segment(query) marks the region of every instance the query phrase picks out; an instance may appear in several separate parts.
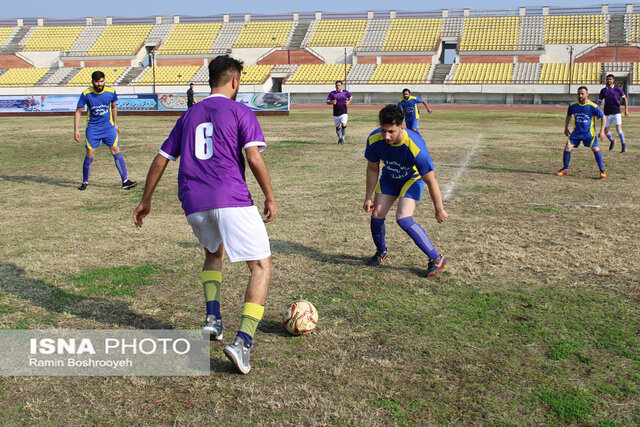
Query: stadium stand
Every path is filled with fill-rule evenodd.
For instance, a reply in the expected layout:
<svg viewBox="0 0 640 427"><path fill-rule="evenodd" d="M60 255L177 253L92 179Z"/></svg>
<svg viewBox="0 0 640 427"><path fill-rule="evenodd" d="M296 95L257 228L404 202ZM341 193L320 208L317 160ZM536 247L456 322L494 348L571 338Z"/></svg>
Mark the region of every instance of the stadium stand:
<svg viewBox="0 0 640 427"><path fill-rule="evenodd" d="M13 33L15 29L15 27L0 27L0 46L4 45L4 44L9 38Z"/></svg>
<svg viewBox="0 0 640 427"><path fill-rule="evenodd" d="M210 53L213 45L222 27L222 23L179 23L174 25L166 40L158 51L158 55L195 54L203 54Z"/></svg>
<svg viewBox="0 0 640 427"><path fill-rule="evenodd" d="M378 51L382 49L383 44L391 23L391 19L372 19L367 21L367 24L361 41L360 50L369 51Z"/></svg>
<svg viewBox="0 0 640 427"><path fill-rule="evenodd" d="M404 19L398 18L392 20L386 37L383 46L383 50L388 51L431 51L436 50L436 46L442 27L442 19L437 18L425 19Z"/></svg>
<svg viewBox="0 0 640 427"><path fill-rule="evenodd" d="M369 83L374 72L376 68L376 64L354 64L350 69L347 77L347 81L351 84L358 83Z"/></svg>
<svg viewBox="0 0 640 427"><path fill-rule="evenodd" d="M302 64L297 69L293 75L288 81L288 84L306 85L315 84L332 84L339 80L344 80L349 71L351 65L337 64Z"/></svg>
<svg viewBox="0 0 640 427"><path fill-rule="evenodd" d="M518 63L514 65L512 83L523 84L534 84L539 82L540 78L541 67L539 63Z"/></svg>
<svg viewBox="0 0 640 427"><path fill-rule="evenodd" d="M270 74L273 67L272 65L246 65L243 69L241 79L241 84L251 84L256 85L263 84L266 80Z"/></svg>
<svg viewBox="0 0 640 427"><path fill-rule="evenodd" d="M89 51L87 55L100 56L129 56L133 55L140 49L153 27L153 25L108 25L94 44Z"/></svg>
<svg viewBox="0 0 640 427"><path fill-rule="evenodd" d="M127 69L127 67L85 67L83 68L79 68L77 73L70 78L66 85L67 86L74 86L87 87L91 86L91 75L94 71L101 70L105 75L105 84L108 86L114 86Z"/></svg>
<svg viewBox="0 0 640 427"><path fill-rule="evenodd" d="M155 85L185 85L192 81L195 74L201 67L199 66L157 66L155 69ZM154 74L153 69L148 68L145 73L140 76L135 82L136 85L152 85L154 81Z"/></svg>
<svg viewBox="0 0 640 427"><path fill-rule="evenodd" d="M513 68L513 63L460 63L456 68L452 83L457 84L506 84L511 83Z"/></svg>
<svg viewBox="0 0 640 427"><path fill-rule="evenodd" d="M393 63L389 64L381 64L377 65L369 83L374 84L396 84L425 83L430 70L431 64L400 64Z"/></svg>
<svg viewBox="0 0 640 427"><path fill-rule="evenodd" d="M520 21L518 33L518 50L535 50L542 49L544 38L544 16L526 16L520 17Z"/></svg>
<svg viewBox="0 0 640 427"><path fill-rule="evenodd" d="M544 44L579 44L598 43L605 42L605 22L604 15L600 14L596 15L562 15L546 16Z"/></svg>
<svg viewBox="0 0 640 427"><path fill-rule="evenodd" d="M342 20L320 20L309 26L312 32L309 40L306 45L310 47L337 47L360 46L364 33L366 27L367 21L363 19L351 20L346 19Z"/></svg>
<svg viewBox="0 0 640 427"><path fill-rule="evenodd" d="M49 70L49 68L13 68L8 70L0 76L0 87L30 87L35 85Z"/></svg>
<svg viewBox="0 0 640 427"><path fill-rule="evenodd" d="M292 21L259 21L255 22L246 22L232 47L236 48L279 47L283 47L290 35L293 23Z"/></svg>
<svg viewBox="0 0 640 427"><path fill-rule="evenodd" d="M23 51L55 51L64 52L68 51L83 30L84 26L38 26L31 29L24 38L26 40Z"/></svg>
<svg viewBox="0 0 640 427"><path fill-rule="evenodd" d="M570 82L583 85L590 84L597 84L602 82L601 73L602 63L575 63L571 65L567 63L544 63L542 66L541 76L539 82L541 84L565 84ZM569 78L571 75L571 81Z"/></svg>
<svg viewBox="0 0 640 427"><path fill-rule="evenodd" d="M516 50L518 46L519 17L479 17L475 18L468 18L465 23L463 34L460 46L461 51L475 50L480 51L505 50Z"/></svg>

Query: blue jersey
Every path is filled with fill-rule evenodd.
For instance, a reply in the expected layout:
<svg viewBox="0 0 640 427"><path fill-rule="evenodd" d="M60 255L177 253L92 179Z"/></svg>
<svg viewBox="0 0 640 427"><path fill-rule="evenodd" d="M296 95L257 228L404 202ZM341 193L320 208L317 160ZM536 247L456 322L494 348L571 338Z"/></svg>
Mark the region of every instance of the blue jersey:
<svg viewBox="0 0 640 427"><path fill-rule="evenodd" d="M401 142L393 145L387 144L382 135L379 127L369 135L364 155L367 160L371 162L377 162L382 160L385 166L382 171L383 177L385 175L394 180L406 180L417 177L421 177L434 170L434 166L424 140L418 133L408 129L404 129L404 136Z"/></svg>
<svg viewBox="0 0 640 427"><path fill-rule="evenodd" d="M409 122L420 118L418 108L419 104L423 101L421 97L410 96L408 100L401 99L397 106L401 107L404 111L405 115L405 121Z"/></svg>
<svg viewBox="0 0 640 427"><path fill-rule="evenodd" d="M575 119L575 126L573 131L570 136L570 139L574 139L591 140L596 136L595 125L596 118L601 118L605 115L600 108L594 103L588 100L584 104L580 104L577 100L568 106L567 115L573 115Z"/></svg>
<svg viewBox="0 0 640 427"><path fill-rule="evenodd" d="M111 104L117 101L117 95L114 89L105 86L102 92L98 93L91 87L82 92L77 104L77 108L82 108L86 105L88 109L87 127L90 127L102 129L107 129L114 126L111 108Z"/></svg>

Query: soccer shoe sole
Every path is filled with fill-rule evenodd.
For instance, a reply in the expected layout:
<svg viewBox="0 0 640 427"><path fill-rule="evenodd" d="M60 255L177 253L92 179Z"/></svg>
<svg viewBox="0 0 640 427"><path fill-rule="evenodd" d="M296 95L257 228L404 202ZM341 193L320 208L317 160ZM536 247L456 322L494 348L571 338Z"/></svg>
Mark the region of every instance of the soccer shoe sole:
<svg viewBox="0 0 640 427"><path fill-rule="evenodd" d="M212 328L203 328L201 331L203 338L212 341L221 341L223 338L223 332L218 335L217 336Z"/></svg>
<svg viewBox="0 0 640 427"><path fill-rule="evenodd" d="M138 184L138 182L134 182L133 184L125 186L122 187L122 190L128 190L137 186Z"/></svg>
<svg viewBox="0 0 640 427"><path fill-rule="evenodd" d="M223 349L223 351L226 356L236 367L242 374L246 374L250 372L252 366L247 367L243 366L241 362L241 356L237 354L237 352L232 349L228 346Z"/></svg>

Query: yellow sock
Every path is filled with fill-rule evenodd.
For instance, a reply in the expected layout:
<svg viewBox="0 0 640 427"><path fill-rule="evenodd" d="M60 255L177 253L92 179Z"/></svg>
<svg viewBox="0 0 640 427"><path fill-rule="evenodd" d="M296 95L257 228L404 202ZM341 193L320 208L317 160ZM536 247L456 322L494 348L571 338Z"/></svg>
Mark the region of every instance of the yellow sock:
<svg viewBox="0 0 640 427"><path fill-rule="evenodd" d="M221 271L215 270L203 270L201 274L201 278L204 290L205 298L206 302L213 301L220 301L220 290L222 278L222 274Z"/></svg>
<svg viewBox="0 0 640 427"><path fill-rule="evenodd" d="M243 312L240 326L239 330L246 333L252 337L254 335L258 325L263 316L264 312L264 306L254 303L249 302L245 302L243 306Z"/></svg>

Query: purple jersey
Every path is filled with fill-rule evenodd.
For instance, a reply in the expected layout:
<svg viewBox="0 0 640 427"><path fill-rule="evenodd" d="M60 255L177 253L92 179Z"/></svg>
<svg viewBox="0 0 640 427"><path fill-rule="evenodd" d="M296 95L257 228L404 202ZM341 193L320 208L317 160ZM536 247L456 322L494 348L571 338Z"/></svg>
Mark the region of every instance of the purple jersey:
<svg viewBox="0 0 640 427"><path fill-rule="evenodd" d="M218 208L233 207L245 207L253 204L245 179L245 161L242 150L253 146L266 147L264 136L254 113L245 105L220 95L213 95L195 104L183 114L160 149L159 154L171 160L181 157L178 178L178 195L186 215L195 212Z"/></svg>
<svg viewBox="0 0 640 427"><path fill-rule="evenodd" d="M611 87L613 88L605 87L601 90L599 95L598 102L600 103L604 100L605 103L604 108L604 115L620 114L620 99L625 97L624 91L621 87L617 86Z"/></svg>
<svg viewBox="0 0 640 427"><path fill-rule="evenodd" d="M348 99L352 97L351 93L345 90L339 92L334 90L334 91L330 92L327 98L327 101L337 100L336 104L333 105L333 116L340 116L347 113L348 109L346 102Z"/></svg>

